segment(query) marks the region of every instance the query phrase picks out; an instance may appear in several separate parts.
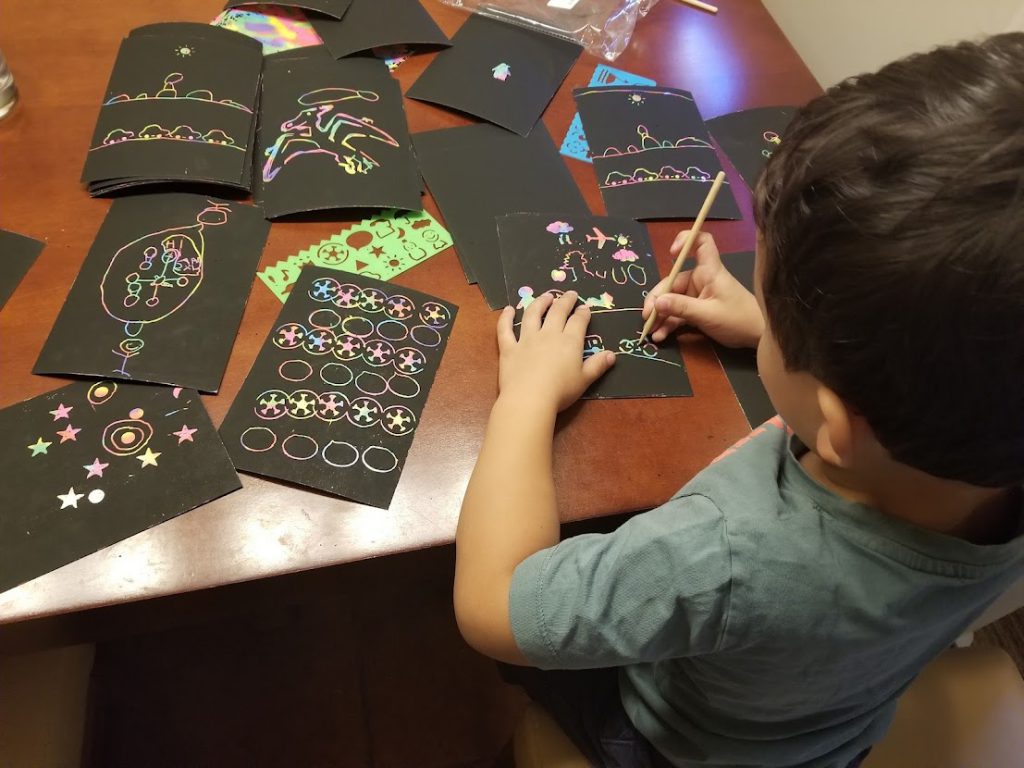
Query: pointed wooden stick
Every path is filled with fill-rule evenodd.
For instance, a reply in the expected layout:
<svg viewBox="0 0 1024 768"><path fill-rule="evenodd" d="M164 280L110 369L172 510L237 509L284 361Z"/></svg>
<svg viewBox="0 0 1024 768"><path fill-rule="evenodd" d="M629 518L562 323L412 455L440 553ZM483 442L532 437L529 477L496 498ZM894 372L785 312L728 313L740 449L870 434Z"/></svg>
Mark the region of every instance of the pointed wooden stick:
<svg viewBox="0 0 1024 768"><path fill-rule="evenodd" d="M698 9L703 10L712 14L717 14L718 10L716 6L703 2L700 0L679 0L683 3Z"/></svg>
<svg viewBox="0 0 1024 768"><path fill-rule="evenodd" d="M691 229L669 274L667 284L671 287L679 273L695 241L725 179L724 171L719 171L714 180L705 200ZM651 330L657 316L657 312L652 303L652 311L644 325L640 340L641 344Z"/></svg>

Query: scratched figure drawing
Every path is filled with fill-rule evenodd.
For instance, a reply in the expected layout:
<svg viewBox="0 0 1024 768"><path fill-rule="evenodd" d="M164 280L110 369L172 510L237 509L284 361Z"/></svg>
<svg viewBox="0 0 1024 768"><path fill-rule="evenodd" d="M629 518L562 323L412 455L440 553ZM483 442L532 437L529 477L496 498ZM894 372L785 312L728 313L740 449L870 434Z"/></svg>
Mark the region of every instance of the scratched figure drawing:
<svg viewBox="0 0 1024 768"><path fill-rule="evenodd" d="M81 381L0 410L0 463L4 468L4 512L0 517L0 592L142 531L240 487L239 480L196 391L102 380Z"/></svg>
<svg viewBox="0 0 1024 768"><path fill-rule="evenodd" d="M696 217L712 181L721 167L706 128L690 92L655 86L614 85L606 87L590 87L574 91L583 129L590 147L600 190L609 214L645 219ZM739 211L727 181L710 212L710 218L740 218Z"/></svg>
<svg viewBox="0 0 1024 768"><path fill-rule="evenodd" d="M558 296L571 290L578 294L578 302L590 308L592 317L582 351L585 358L608 349L616 355L616 365L584 395L589 398L692 396L685 367L674 340L658 346L648 340L640 341L643 323L641 312L645 297L660 279L645 226L629 219L572 215L554 217L549 214L515 214L498 218L498 233L509 304L515 307L517 328L524 310L545 292Z"/></svg>
<svg viewBox="0 0 1024 768"><path fill-rule="evenodd" d="M71 373L179 385L212 392L217 391L269 228L258 209L242 204L185 193L119 199L113 203L35 367L36 373Z"/></svg>
<svg viewBox="0 0 1024 768"><path fill-rule="evenodd" d="M383 62L372 58L334 60L322 45L275 55L266 61L257 144L261 166L255 194L270 218L311 211L353 207L385 207L421 211L420 188L399 88Z"/></svg>
<svg viewBox="0 0 1024 768"><path fill-rule="evenodd" d="M311 266L303 269L222 425L220 433L237 469L277 478L378 507L389 507L457 313L456 307L431 296L370 278Z"/></svg>

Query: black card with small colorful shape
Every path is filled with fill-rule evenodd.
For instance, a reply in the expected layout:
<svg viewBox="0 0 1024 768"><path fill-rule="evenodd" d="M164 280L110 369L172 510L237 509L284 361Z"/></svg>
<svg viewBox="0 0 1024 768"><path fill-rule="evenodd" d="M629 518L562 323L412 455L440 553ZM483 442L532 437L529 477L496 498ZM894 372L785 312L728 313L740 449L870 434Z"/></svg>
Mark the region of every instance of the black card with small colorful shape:
<svg viewBox="0 0 1024 768"><path fill-rule="evenodd" d="M0 229L0 309L2 309L40 253L44 246L42 242L29 237Z"/></svg>
<svg viewBox="0 0 1024 768"><path fill-rule="evenodd" d="M274 54L266 59L257 143L259 168L255 181L255 198L262 204L269 219L297 213L340 208L388 208L422 210L421 185L413 154L400 89L381 60L371 57L353 57L336 61L322 45Z"/></svg>
<svg viewBox="0 0 1024 768"><path fill-rule="evenodd" d="M410 98L446 106L481 118L524 136L530 133L582 51L577 44L480 15L472 15L451 39L452 47L439 53L406 94Z"/></svg>
<svg viewBox="0 0 1024 768"><path fill-rule="evenodd" d="M589 208L545 128L540 124L526 139L487 123L415 134L414 143L421 171L451 233L464 271L471 282L478 282L491 309L505 306L506 294L495 221L495 217L515 212L561 211L578 215L589 215Z"/></svg>
<svg viewBox="0 0 1024 768"><path fill-rule="evenodd" d="M221 427L221 435L238 470L284 480L377 507L388 508L395 491L425 403L443 355L457 310L454 305L402 286L322 268L304 267Z"/></svg>
<svg viewBox="0 0 1024 768"><path fill-rule="evenodd" d="M696 218L716 175L722 168L690 92L656 86L617 86L578 88L574 95L592 156L600 190L609 214L639 219ZM711 219L740 219L741 214L727 180L708 214Z"/></svg>
<svg viewBox="0 0 1024 768"><path fill-rule="evenodd" d="M206 25L179 23L171 25L150 25L122 41L91 140L82 177L92 194L103 194L129 186L173 181L224 185L247 190L252 150L251 144L262 64L261 45L239 34Z"/></svg>
<svg viewBox="0 0 1024 768"><path fill-rule="evenodd" d="M241 487L239 479L197 393L187 390L102 381L77 383L0 410L0 460L4 468L0 482L5 502L0 510L0 592L41 575L143 531Z"/></svg>
<svg viewBox="0 0 1024 768"><path fill-rule="evenodd" d="M404 45L449 46L450 42L418 0L353 0L343 19L337 20L319 16L311 17L309 22L334 57L339 58L381 47Z"/></svg>
<svg viewBox="0 0 1024 768"><path fill-rule="evenodd" d="M616 364L583 397L596 398L691 396L692 390L678 348L673 341L661 348L648 340L641 343L643 301L660 279L645 225L632 220L604 217L552 214L515 214L497 219L500 251L506 277L508 303L516 308L517 329L524 310L544 292L559 295L572 289L579 294L578 302L591 308L592 314L584 345L584 358L608 349L616 355Z"/></svg>
<svg viewBox="0 0 1024 768"><path fill-rule="evenodd" d="M120 198L113 202L35 365L34 373L83 375L176 385L212 392L218 391L270 227L258 207L181 192Z"/></svg>
<svg viewBox="0 0 1024 768"><path fill-rule="evenodd" d="M321 14L336 19L343 18L353 0L274 0L274 5L296 8ZM224 8L235 8L256 5L263 5L262 0L228 0Z"/></svg>
<svg viewBox="0 0 1024 768"><path fill-rule="evenodd" d="M786 129L796 112L797 107L765 107L726 114L707 121L707 127L718 144L728 157L749 187L753 189L763 168L781 142Z"/></svg>

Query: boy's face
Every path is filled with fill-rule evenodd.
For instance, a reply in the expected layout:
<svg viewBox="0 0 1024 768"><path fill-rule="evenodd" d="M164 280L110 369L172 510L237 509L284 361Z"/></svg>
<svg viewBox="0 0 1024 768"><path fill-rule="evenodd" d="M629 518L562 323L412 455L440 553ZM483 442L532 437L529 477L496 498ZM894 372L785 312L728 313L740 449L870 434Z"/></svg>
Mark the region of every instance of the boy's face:
<svg viewBox="0 0 1024 768"><path fill-rule="evenodd" d="M763 274L763 252L759 241L756 249L755 266L755 294L765 320L765 328L757 349L757 367L764 386L778 413L804 444L813 450L816 436L821 420L817 400L817 393L820 382L813 376L805 372L791 372L786 369L781 351L774 338L765 305L762 288Z"/></svg>

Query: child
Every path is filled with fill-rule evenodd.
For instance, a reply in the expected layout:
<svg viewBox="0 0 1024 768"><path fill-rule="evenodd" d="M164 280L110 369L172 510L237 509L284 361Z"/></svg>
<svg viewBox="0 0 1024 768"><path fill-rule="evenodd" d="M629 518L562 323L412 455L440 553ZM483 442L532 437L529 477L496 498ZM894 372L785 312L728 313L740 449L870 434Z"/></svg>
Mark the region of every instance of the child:
<svg viewBox="0 0 1024 768"><path fill-rule="evenodd" d="M499 320L500 390L459 520L454 600L460 630L476 650L511 664L578 672L522 672L529 693L546 705L596 766L850 766L885 734L898 698L918 673L1024 572L1024 97L1024 34L1014 33L916 55L836 86L799 111L754 194L758 237L755 299L723 267L711 236L699 237L695 269L653 291L644 311L658 313L656 342L685 322L725 343L757 345L759 372L780 415L694 478L664 506L634 517L613 533L560 540L550 460L556 416L614 363L611 352L580 360L589 313L572 295L539 297L525 313L518 342L508 307Z"/></svg>

